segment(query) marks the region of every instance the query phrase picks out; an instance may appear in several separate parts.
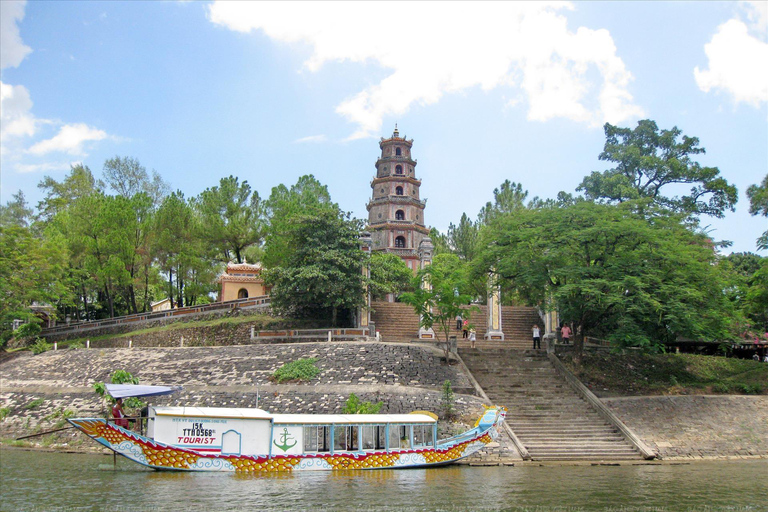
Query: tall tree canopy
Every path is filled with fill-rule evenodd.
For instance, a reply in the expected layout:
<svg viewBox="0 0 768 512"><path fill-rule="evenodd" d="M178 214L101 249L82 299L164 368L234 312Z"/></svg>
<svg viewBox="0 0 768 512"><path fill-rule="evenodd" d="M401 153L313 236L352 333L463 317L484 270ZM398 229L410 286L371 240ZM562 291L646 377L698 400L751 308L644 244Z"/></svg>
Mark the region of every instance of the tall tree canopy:
<svg viewBox="0 0 768 512"><path fill-rule="evenodd" d="M568 207L547 206L500 217L482 234L481 246L486 248L475 266L477 274L492 271L508 282L530 303L558 310L563 321L573 322L582 334L607 338L617 345L651 347L685 336L697 339L727 339L734 334L733 321L739 316L723 293L727 285L711 243L704 235L695 233L686 227L679 216L657 212L651 222L635 213L635 204L616 206L582 201Z"/></svg>
<svg viewBox="0 0 768 512"><path fill-rule="evenodd" d="M105 161L103 169L104 182L120 196L130 198L142 192L150 197L154 205L159 205L169 192L170 187L154 169L150 175L137 159L130 157L121 157L117 156Z"/></svg>
<svg viewBox="0 0 768 512"><path fill-rule="evenodd" d="M275 309L291 316L319 321L323 325L350 325L356 309L365 305L363 266L365 262L365 253L361 250L359 236L362 222L350 218L337 209L319 208L293 217L293 228L289 233L287 242L293 249L280 265L268 269L264 272L266 283L272 285L271 302Z"/></svg>
<svg viewBox="0 0 768 512"><path fill-rule="evenodd" d="M243 263L243 253L246 247L260 243L263 233L263 227L260 197L256 191L252 191L246 180L240 183L238 178L231 176L221 179L219 185L205 190L193 202L200 213L202 222L207 227L201 234L213 245L218 248L224 261L234 260L239 263Z"/></svg>
<svg viewBox="0 0 768 512"><path fill-rule="evenodd" d="M614 163L616 167L602 172L594 171L582 181L577 190L583 191L588 199L610 202L623 202L647 197L657 204L678 212L694 216L705 214L722 218L726 209L733 210L737 199L737 190L724 179L716 167L702 167L692 156L705 153L705 149L699 146L699 138L682 135L682 131L676 127L660 131L655 122L650 120L641 120L635 129L622 128L605 123L606 142L600 160ZM680 196L668 196L663 194L675 191L675 185L691 186L689 194Z"/></svg>

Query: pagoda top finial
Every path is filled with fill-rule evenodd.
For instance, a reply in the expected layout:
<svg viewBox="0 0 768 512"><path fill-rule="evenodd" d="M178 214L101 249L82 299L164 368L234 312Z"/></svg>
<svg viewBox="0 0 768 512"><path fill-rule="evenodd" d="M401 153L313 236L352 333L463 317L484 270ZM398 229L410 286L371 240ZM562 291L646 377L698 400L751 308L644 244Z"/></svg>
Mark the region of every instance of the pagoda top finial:
<svg viewBox="0 0 768 512"><path fill-rule="evenodd" d="M397 127L397 123L396 122L395 127L393 134L393 137L399 137L399 132Z"/></svg>

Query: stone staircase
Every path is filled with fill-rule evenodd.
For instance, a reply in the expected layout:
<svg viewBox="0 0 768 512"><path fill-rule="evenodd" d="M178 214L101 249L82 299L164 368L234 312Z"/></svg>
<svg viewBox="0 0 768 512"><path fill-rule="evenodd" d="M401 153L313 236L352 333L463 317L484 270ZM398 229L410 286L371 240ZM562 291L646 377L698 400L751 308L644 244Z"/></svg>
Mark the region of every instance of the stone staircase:
<svg viewBox="0 0 768 512"><path fill-rule="evenodd" d="M593 408L574 391L551 364L544 351L540 350L460 349L460 355L477 381L495 405L505 405L508 409L507 422L531 456L532 460L543 461L596 461L640 459L640 454L614 427L603 420Z"/></svg>
<svg viewBox="0 0 768 512"><path fill-rule="evenodd" d="M487 306L479 306L479 311L472 314L471 322L476 329L477 346L486 349L526 349L532 346L531 328L534 323L542 324L536 308L527 307L507 306L502 307L502 329L505 335L505 340L484 340L487 329ZM383 340L389 342L408 342L418 339L419 319L411 306L402 303L374 302L372 306L373 310L372 319ZM451 335L457 335L459 348L470 348L469 340L462 339L461 331L455 330L455 322L451 322ZM435 331L442 341L443 333Z"/></svg>

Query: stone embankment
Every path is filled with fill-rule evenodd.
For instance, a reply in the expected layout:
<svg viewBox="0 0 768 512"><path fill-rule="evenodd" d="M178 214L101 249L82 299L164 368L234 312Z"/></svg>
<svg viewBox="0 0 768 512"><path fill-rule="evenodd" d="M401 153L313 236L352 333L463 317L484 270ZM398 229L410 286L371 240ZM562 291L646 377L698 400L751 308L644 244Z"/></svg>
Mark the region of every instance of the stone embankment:
<svg viewBox="0 0 768 512"><path fill-rule="evenodd" d="M467 423L474 420L481 411L482 400L472 395L474 388L460 365L447 366L439 361L443 353L433 346L386 344L372 342L326 343L170 348L106 348L50 351L36 356L26 354L0 363L0 409L6 412L0 424L0 438L8 439L61 426L65 415L90 416L104 414L104 405L93 391L92 383L107 381L111 373L119 369L129 371L144 384L183 385L185 390L174 395L150 398L154 405L187 405L233 407L258 407L277 413L339 413L350 395L354 393L363 400L383 403L381 413L406 413L416 410L440 411L442 403L440 388L448 379L456 393L455 405L458 415ZM317 358L318 376L304 384L277 384L270 381L271 374L285 363L308 357ZM53 441L47 436L31 439L38 442L86 446L74 431L66 431Z"/></svg>
<svg viewBox="0 0 768 512"><path fill-rule="evenodd" d="M768 396L757 396L726 395L722 396L654 396L611 398L601 399L614 413L663 459L738 458L768 458Z"/></svg>

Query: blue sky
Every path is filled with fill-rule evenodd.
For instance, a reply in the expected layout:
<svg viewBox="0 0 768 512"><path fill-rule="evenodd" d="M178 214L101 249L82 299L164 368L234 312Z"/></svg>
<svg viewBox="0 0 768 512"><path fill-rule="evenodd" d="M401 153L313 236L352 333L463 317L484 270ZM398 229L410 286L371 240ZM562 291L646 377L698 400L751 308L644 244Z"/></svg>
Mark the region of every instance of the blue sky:
<svg viewBox="0 0 768 512"><path fill-rule="evenodd" d="M0 17L2 98L0 202L22 189L32 206L42 197L36 185L47 175L61 181L74 163L83 162L99 177L106 158L132 156L190 198L231 174L248 181L263 198L280 182L290 186L303 174L315 174L343 209L365 219L380 136L390 136L396 122L401 134L413 139L427 223L443 231L465 212L473 218L505 179L518 182L534 196L554 198L560 190L573 192L586 174L609 167L597 158L604 145L603 123L634 127L639 119L654 119L661 128L679 127L686 135L697 136L707 152L698 162L719 168L723 177L739 188L740 202L724 219L702 219L714 238L733 241L732 251L755 251L755 240L766 228L766 218L749 216L745 190L768 174L768 2L581 2L567 3L313 2L21 2L2 0Z"/></svg>

